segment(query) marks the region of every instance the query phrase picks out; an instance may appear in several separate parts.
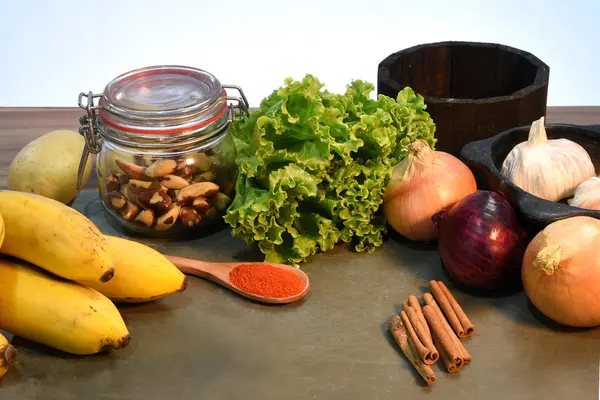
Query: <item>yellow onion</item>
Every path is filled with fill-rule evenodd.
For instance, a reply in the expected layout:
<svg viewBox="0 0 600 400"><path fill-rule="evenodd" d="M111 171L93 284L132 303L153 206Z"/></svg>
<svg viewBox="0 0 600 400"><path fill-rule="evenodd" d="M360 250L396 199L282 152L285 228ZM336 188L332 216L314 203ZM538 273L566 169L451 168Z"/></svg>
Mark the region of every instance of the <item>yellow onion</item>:
<svg viewBox="0 0 600 400"><path fill-rule="evenodd" d="M432 221L432 216L442 210L450 207L465 197L477 191L475 178L469 168L457 158L450 154L432 149L426 141L418 140L410 145L407 157L395 166L390 180L386 188L383 209L384 215L387 221L394 230L410 240L421 241L429 241L437 238L437 232Z"/></svg>
<svg viewBox="0 0 600 400"><path fill-rule="evenodd" d="M522 264L522 279L525 290L529 298L539 311L554 321L564 325L575 327L591 327L600 325L600 220L584 216L577 216L552 223L536 235L527 247Z"/></svg>

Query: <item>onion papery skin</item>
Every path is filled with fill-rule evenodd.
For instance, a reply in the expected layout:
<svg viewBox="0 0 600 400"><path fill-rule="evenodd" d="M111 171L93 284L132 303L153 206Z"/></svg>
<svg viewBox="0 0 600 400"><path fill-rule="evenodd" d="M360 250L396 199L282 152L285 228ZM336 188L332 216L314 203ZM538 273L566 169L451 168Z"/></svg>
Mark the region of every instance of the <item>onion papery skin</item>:
<svg viewBox="0 0 600 400"><path fill-rule="evenodd" d="M463 289L492 294L520 284L522 259L529 241L528 235L520 223L513 208L503 195L490 191L479 191L464 198L448 210L442 211L433 216L433 220L439 232L438 245L439 254L450 277Z"/></svg>
<svg viewBox="0 0 600 400"><path fill-rule="evenodd" d="M522 265L522 280L524 289L534 306L545 316L562 325L581 328L600 326L600 220L591 217L577 216L555 222L549 225L535 236L527 248Z"/></svg>

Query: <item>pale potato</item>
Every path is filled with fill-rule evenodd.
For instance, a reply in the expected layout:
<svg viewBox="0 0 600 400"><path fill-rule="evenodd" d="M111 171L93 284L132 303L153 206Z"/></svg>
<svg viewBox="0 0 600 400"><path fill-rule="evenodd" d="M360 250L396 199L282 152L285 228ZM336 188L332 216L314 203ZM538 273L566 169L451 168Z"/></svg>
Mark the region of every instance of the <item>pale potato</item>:
<svg viewBox="0 0 600 400"><path fill-rule="evenodd" d="M85 139L79 133L69 130L56 130L48 133L31 142L20 151L10 165L8 173L8 190L28 192L40 195L68 204L77 196L77 175L80 161L85 144ZM83 176L82 184L86 185L92 170L92 157L89 156Z"/></svg>

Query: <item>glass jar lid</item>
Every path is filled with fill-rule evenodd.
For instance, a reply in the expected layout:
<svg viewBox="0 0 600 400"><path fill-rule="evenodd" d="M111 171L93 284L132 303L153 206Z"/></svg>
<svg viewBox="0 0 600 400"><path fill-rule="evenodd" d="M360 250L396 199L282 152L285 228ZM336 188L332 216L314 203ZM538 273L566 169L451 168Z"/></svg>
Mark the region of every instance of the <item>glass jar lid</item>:
<svg viewBox="0 0 600 400"><path fill-rule="evenodd" d="M199 129L209 124L218 123L220 119L227 120L227 94L218 79L210 73L199 69L183 66L152 66L128 72L117 77L107 84L99 101L99 117L106 124L127 133L152 134L176 134Z"/></svg>
<svg viewBox="0 0 600 400"><path fill-rule="evenodd" d="M178 66L154 66L131 71L116 78L107 85L104 93L104 97L108 110L116 114L127 116L137 116L144 118L160 112L166 116L175 115L194 110L202 109L208 104L212 103L222 95L222 90L220 82L208 72L188 67Z"/></svg>

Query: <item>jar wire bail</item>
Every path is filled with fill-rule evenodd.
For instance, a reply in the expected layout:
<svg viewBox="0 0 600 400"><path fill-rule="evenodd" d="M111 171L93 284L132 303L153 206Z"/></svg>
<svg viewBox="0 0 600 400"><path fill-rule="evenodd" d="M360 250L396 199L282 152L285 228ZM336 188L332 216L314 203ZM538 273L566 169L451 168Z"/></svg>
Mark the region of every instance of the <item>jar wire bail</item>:
<svg viewBox="0 0 600 400"><path fill-rule="evenodd" d="M81 92L78 98L78 106L86 111L86 115L80 117L79 121L80 125L79 132L85 139L85 144L79 165L77 179L77 190L82 190L83 177L86 165L90 155L99 153L101 149L101 138L98 130L96 110L100 108L100 106L94 104L94 99L102 97L102 94L95 94L91 91L87 93ZM86 104L83 104L83 98L86 97Z"/></svg>
<svg viewBox="0 0 600 400"><path fill-rule="evenodd" d="M232 103L231 108L237 108L242 111L245 115L249 115L249 104L247 99L243 91L240 86L234 85L220 85L225 89L235 90L239 93L240 97L235 97L227 95L227 101L234 101L238 103L235 107ZM236 118L233 113L232 115L232 121Z"/></svg>

